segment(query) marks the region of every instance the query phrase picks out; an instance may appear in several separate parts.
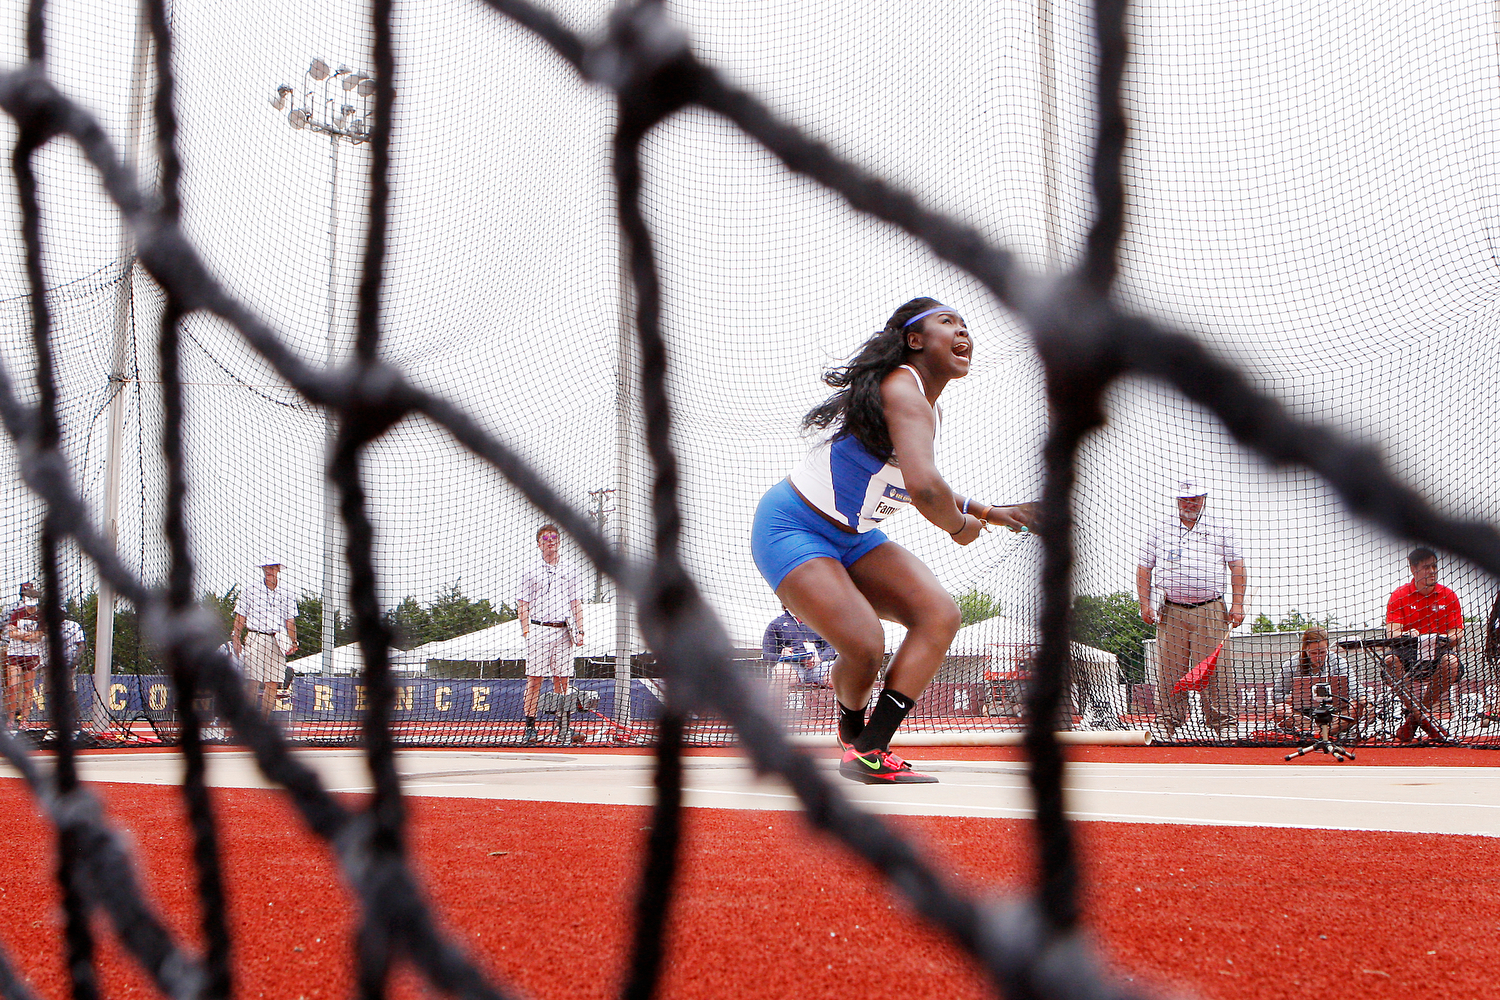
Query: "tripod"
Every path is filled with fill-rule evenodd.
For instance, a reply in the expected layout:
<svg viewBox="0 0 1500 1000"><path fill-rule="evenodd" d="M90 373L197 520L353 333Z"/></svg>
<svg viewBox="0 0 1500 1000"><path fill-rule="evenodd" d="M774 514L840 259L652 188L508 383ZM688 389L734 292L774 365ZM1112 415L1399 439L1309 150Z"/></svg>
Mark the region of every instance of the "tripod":
<svg viewBox="0 0 1500 1000"><path fill-rule="evenodd" d="M1395 676L1387 665L1384 655L1377 658L1382 677L1406 711L1405 724L1412 725L1414 730L1422 730L1439 742L1448 742L1450 738L1446 730L1432 718L1430 711L1423 705L1420 691L1412 691L1407 674ZM1440 657L1448 646L1446 640L1439 640L1436 651ZM1400 636L1396 639L1409 639L1411 645L1416 643L1415 637Z"/></svg>
<svg viewBox="0 0 1500 1000"><path fill-rule="evenodd" d="M1409 676L1405 671L1399 676L1394 674L1386 662L1387 651L1399 656L1399 651L1416 649L1420 641L1416 635L1397 635L1383 639L1347 640L1339 642L1340 647L1346 649L1363 649L1372 657L1379 675L1405 712L1405 723L1412 725L1414 731L1419 728L1439 742L1448 742L1450 738L1446 730L1435 721L1430 710L1422 704L1421 692L1412 690ZM1439 637L1435 650L1439 657L1447 650L1450 644L1446 639Z"/></svg>
<svg viewBox="0 0 1500 1000"><path fill-rule="evenodd" d="M1311 711L1311 719L1317 727L1318 739L1313 743L1285 756L1284 760L1289 761L1315 751L1331 755L1339 761L1356 759L1354 752L1336 741L1330 734L1330 730L1336 720L1342 720L1351 725L1354 721L1351 717L1337 713L1333 710L1331 698L1320 698Z"/></svg>

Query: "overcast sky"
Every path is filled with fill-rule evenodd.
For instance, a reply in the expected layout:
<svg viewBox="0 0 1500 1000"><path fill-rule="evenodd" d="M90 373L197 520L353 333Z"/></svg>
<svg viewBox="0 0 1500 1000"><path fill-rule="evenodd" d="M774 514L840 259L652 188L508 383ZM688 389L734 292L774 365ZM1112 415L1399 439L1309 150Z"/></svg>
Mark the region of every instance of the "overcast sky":
<svg viewBox="0 0 1500 1000"><path fill-rule="evenodd" d="M1241 11L1210 3L1136 4L1128 81L1130 214L1120 292L1123 301L1199 335L1300 413L1377 441L1401 473L1447 510L1494 518L1495 137L1495 19L1488 4L1284 5ZM398 112L385 351L421 384L456 400L533 461L573 504L621 480L616 444L618 265L606 161L612 104L542 45L478 3L443 0L398 6ZM791 175L723 119L690 109L652 133L647 146L649 204L663 269L691 565L716 601L774 611L774 599L749 562L748 527L756 499L802 456L798 417L826 393L817 375L849 354L906 298L933 294L963 311L977 340L973 373L947 390L941 468L957 491L1000 502L1034 497L1045 417L1039 368L1022 329L980 287L908 237L852 213L837 196ZM700 53L802 128L1041 267L1074 259L1089 221L1090 47L1085 7L1053 3L1054 108L1047 108L1035 6L988 2L902 6L773 1L670 5ZM340 146L337 203L330 204L330 145L269 106L277 84L303 89L309 59L367 69L369 37L360 5L179 2L174 4L187 230L218 276L310 360L327 355L331 206L337 222L332 281L335 353L348 351L369 151ZM1320 482L1297 469L1273 473L1229 441L1215 419L1158 384L1128 379L1110 394L1110 423L1084 447L1079 591L1131 590L1135 554L1151 520L1170 513L1169 482L1187 472L1212 482L1211 508L1240 527L1258 612L1331 614L1348 624L1379 620L1387 591L1406 578L1401 544L1346 518ZM281 557L297 590L320 588L322 415L303 404L222 324L194 317L187 354L194 534L203 586L222 591L265 553ZM510 600L540 519L501 481L427 425L408 421L372 450L369 476L386 598L430 597L457 579L471 596ZM96 504L102 487L111 327L121 255L118 221L66 142L42 153L49 280L56 288L70 460ZM123 140L130 111L132 4L60 0L49 5L52 76ZM153 288L137 277L121 547L150 576L161 570ZM930 563L950 590L985 588L1021 618L1033 603L1036 544L994 534L963 550L912 512L889 531ZM27 373L23 272L10 201L0 257L0 341L11 372ZM31 573L35 503L12 484L2 538L6 589ZM1472 614L1487 611L1493 586L1451 560L1443 570ZM21 59L21 12L0 10L0 60ZM575 29L597 31L606 5L553 5ZM645 483L639 447L626 460L633 490ZM73 562L69 587L88 590L93 578Z"/></svg>

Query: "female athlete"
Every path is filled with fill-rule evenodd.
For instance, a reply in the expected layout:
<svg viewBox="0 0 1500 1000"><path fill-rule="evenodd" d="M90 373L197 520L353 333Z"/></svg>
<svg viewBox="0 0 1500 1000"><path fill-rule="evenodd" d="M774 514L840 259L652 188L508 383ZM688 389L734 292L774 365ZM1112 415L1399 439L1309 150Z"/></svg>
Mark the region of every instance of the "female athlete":
<svg viewBox="0 0 1500 1000"><path fill-rule="evenodd" d="M959 609L928 567L877 528L886 517L909 505L963 546L975 540L987 524L1029 531L1034 515L1030 505L1002 507L956 496L937 472L934 455L942 419L937 400L949 381L968 374L973 344L961 314L926 296L903 304L847 365L824 374L825 382L839 391L804 417L804 428L835 428L830 438L814 449L792 474L767 492L758 505L752 532L752 550L757 566L784 605L832 644L837 654L830 679L839 706L840 774L865 783L934 782L889 751L890 739L936 671L961 623ZM904 624L909 631L893 658L868 722L864 718L885 653L881 618Z"/></svg>

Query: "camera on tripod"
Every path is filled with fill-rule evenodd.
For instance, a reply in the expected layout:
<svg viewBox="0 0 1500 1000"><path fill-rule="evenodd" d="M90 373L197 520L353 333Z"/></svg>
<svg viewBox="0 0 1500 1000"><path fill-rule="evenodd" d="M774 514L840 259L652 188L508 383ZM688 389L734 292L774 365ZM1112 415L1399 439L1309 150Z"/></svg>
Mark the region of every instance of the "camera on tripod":
<svg viewBox="0 0 1500 1000"><path fill-rule="evenodd" d="M1313 702L1309 715L1315 725L1331 725L1336 714L1333 704L1333 695L1331 685L1325 682L1313 684L1311 690Z"/></svg>
<svg viewBox="0 0 1500 1000"><path fill-rule="evenodd" d="M1334 704L1336 700L1345 705L1351 704L1349 699L1341 694L1335 695L1333 681L1328 679L1315 680L1304 677L1298 679L1306 683L1311 681L1305 703L1310 703L1308 708L1299 710L1306 714L1317 729L1318 735L1314 743L1285 756L1285 760L1289 761L1314 751L1330 754L1340 761L1356 759L1353 752L1337 742L1337 726L1340 721L1346 728L1355 720L1337 709Z"/></svg>

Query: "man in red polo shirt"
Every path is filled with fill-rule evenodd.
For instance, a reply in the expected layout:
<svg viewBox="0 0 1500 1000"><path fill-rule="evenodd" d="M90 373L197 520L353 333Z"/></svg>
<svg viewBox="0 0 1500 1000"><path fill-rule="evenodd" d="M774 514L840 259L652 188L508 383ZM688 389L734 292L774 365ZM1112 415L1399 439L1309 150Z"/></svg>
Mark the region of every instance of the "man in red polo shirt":
<svg viewBox="0 0 1500 1000"><path fill-rule="evenodd" d="M1434 551L1418 547L1407 556L1413 580L1395 589L1388 600L1386 627L1389 636L1408 635L1418 639L1384 658L1389 675L1398 680L1405 678L1414 697L1418 699L1428 715L1441 697L1462 677L1464 669L1456 651L1463 632L1463 619L1459 599L1454 591L1437 583L1438 560ZM1413 738L1422 718L1412 711L1396 734L1398 741L1407 742Z"/></svg>

